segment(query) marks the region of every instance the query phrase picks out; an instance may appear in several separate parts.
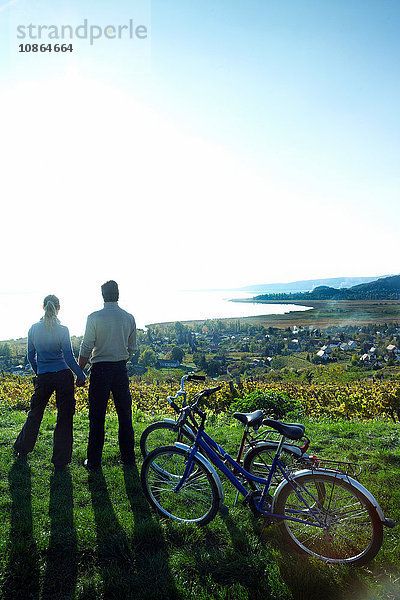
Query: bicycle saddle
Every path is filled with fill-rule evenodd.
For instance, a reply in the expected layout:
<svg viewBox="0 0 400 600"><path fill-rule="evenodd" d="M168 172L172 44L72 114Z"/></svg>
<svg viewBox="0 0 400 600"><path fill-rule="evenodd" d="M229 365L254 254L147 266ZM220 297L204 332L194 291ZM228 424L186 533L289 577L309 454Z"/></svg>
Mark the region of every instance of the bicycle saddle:
<svg viewBox="0 0 400 600"><path fill-rule="evenodd" d="M234 413L232 416L245 425L250 425L254 427L259 427L262 423L264 416L263 410L257 410L251 413Z"/></svg>
<svg viewBox="0 0 400 600"><path fill-rule="evenodd" d="M264 419L263 424L273 428L288 439L297 440L304 436L305 428L302 424L296 423L282 423L282 422L270 419Z"/></svg>

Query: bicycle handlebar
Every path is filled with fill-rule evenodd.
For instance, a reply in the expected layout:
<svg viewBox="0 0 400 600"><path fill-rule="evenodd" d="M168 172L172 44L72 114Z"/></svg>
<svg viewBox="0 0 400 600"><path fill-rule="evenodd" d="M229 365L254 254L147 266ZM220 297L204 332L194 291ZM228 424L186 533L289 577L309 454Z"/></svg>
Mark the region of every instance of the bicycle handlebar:
<svg viewBox="0 0 400 600"><path fill-rule="evenodd" d="M204 397L208 397L217 391L223 388L222 387L221 385L211 388L208 388L203 390L196 395L196 401L193 406L198 403L198 401Z"/></svg>
<svg viewBox="0 0 400 600"><path fill-rule="evenodd" d="M222 388L222 386L216 386L214 387L205 389L198 393L194 398L195 402L188 406L182 407L177 423L178 426L182 426L192 411L196 412L204 421L206 415L199 409L198 405L201 400L210 396L214 393Z"/></svg>
<svg viewBox="0 0 400 600"><path fill-rule="evenodd" d="M185 381L205 381L206 377L202 375L198 375L191 373L193 374L184 375L181 379L181 386L174 396L167 396L167 400L177 413L181 409L175 404L174 400L178 399L182 395L185 403L186 397L186 393L184 387Z"/></svg>
<svg viewBox="0 0 400 600"><path fill-rule="evenodd" d="M206 379L207 378L203 375L189 374L186 378L187 381L205 381Z"/></svg>

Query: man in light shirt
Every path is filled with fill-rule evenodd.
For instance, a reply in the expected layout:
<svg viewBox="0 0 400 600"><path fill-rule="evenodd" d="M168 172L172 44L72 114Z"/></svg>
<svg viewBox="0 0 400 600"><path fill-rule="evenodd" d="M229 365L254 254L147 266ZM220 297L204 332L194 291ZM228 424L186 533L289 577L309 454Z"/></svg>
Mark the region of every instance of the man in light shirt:
<svg viewBox="0 0 400 600"><path fill-rule="evenodd" d="M122 463L126 465L131 465L135 463L134 442L134 433L132 423L132 403L126 364L136 351L136 328L134 316L120 308L118 304L119 292L117 282L110 280L101 286L102 295L104 300L104 308L89 315L87 321L84 337L81 344L78 364L83 369L90 358L92 364L89 388L89 435L87 455L84 465L88 470L98 470L101 466L101 459L104 442L105 415L110 392L112 392L119 423L119 432L118 437Z"/></svg>

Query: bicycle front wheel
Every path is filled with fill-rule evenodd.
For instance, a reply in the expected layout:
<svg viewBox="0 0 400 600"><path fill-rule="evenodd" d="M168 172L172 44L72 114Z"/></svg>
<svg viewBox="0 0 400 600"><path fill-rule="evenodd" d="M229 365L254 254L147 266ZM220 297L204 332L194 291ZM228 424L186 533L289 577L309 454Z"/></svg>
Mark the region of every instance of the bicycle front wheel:
<svg viewBox="0 0 400 600"><path fill-rule="evenodd" d="M149 502L156 511L163 516L182 522L204 525L211 521L215 516L218 510L220 502L217 485L213 474L195 456L192 472L178 492L176 488L185 470L188 456L185 450L172 446L166 446L155 449L144 460L141 472L141 482L144 493Z"/></svg>
<svg viewBox="0 0 400 600"><path fill-rule="evenodd" d="M194 439L192 435L186 430L182 428L179 431L175 423L166 421L159 421L151 424L144 430L140 438L140 450L144 459L153 450L161 446L172 445L176 442L182 442L188 445L192 444Z"/></svg>
<svg viewBox="0 0 400 600"><path fill-rule="evenodd" d="M294 477L297 491L301 497L297 495L292 485L288 483L282 488L274 504L274 514L303 520L301 523L287 519L280 520L280 526L284 539L299 552L317 557L329 563L361 565L372 559L380 549L383 537L383 526L374 506L363 492L354 487L351 483L332 474L313 473ZM324 495L320 494L320 489L324 489Z"/></svg>

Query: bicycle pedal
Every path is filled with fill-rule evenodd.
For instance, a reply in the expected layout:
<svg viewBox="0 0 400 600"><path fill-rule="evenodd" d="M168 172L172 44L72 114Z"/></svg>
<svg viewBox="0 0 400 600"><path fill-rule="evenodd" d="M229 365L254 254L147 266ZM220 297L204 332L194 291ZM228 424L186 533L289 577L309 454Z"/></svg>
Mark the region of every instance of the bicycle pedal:
<svg viewBox="0 0 400 600"><path fill-rule="evenodd" d="M384 522L383 520L383 525L390 528L394 528L397 524L393 519L389 518L385 518Z"/></svg>
<svg viewBox="0 0 400 600"><path fill-rule="evenodd" d="M219 511L221 515L226 516L229 514L229 509L226 505L222 504L221 504L219 508Z"/></svg>
<svg viewBox="0 0 400 600"><path fill-rule="evenodd" d="M249 503L252 497L252 492L250 492L243 498L242 503L242 505L245 506Z"/></svg>

